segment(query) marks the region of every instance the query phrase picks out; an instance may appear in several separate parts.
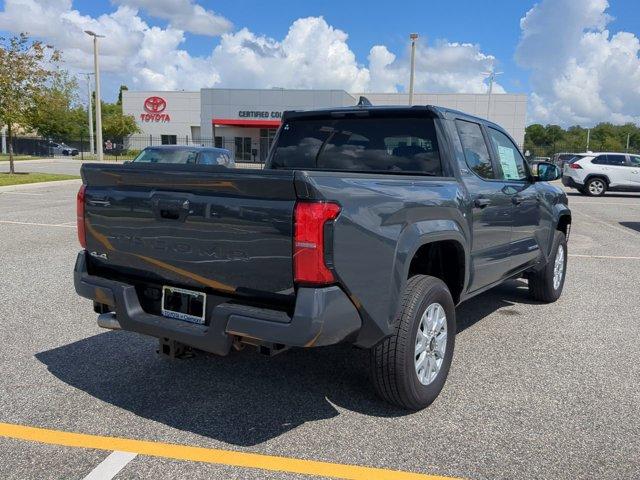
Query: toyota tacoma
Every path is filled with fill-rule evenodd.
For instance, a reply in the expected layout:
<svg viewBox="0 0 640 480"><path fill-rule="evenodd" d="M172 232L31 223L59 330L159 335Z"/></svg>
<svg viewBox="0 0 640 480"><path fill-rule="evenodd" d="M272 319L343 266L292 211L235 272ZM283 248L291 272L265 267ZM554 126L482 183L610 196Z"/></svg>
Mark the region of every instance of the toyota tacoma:
<svg viewBox="0 0 640 480"><path fill-rule="evenodd" d="M232 169L213 165L134 162L126 164L83 164L77 202L78 235L82 248L75 265L76 293L93 301L100 327L132 331L159 338L159 352L176 357L195 349L226 356L233 348L251 344L269 355L294 347L318 347L347 342L370 351L372 385L383 399L406 409L420 409L430 404L443 388L452 360L456 330L456 305L511 278L526 278L532 298L543 303L558 300L564 286L571 215L565 193L548 182L560 176L556 165L540 162L534 176L512 138L497 124L456 111L432 106L374 107L364 101L354 107L285 113L263 170Z"/></svg>

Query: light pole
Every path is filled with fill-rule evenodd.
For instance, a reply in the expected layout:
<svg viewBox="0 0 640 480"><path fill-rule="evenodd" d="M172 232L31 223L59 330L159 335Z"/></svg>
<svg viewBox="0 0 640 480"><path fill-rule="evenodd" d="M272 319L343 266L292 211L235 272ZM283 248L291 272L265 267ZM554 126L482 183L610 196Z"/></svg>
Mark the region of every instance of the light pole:
<svg viewBox="0 0 640 480"><path fill-rule="evenodd" d="M409 37L411 41L411 48L410 73L409 96L409 106L413 105L414 84L415 70L415 57L416 41L418 38L418 33L411 33Z"/></svg>
<svg viewBox="0 0 640 480"><path fill-rule="evenodd" d="M88 95L88 117L89 131L90 153L94 154L95 151L94 146L94 132L93 123L92 100L92 91L91 87L90 78L93 73L85 73L87 81Z"/></svg>
<svg viewBox="0 0 640 480"><path fill-rule="evenodd" d="M491 106L491 102L493 86L494 81L496 76L501 74L504 72L495 72L492 68L492 70L488 72L484 72L488 77L489 84L488 89L488 98L487 115L487 119L489 119Z"/></svg>
<svg viewBox="0 0 640 480"><path fill-rule="evenodd" d="M85 33L93 37L94 51L94 68L95 82L96 104L96 145L97 161L103 161L102 123L101 112L100 78L99 73L98 44L98 38L104 38L104 35L99 35L94 32L89 30L85 30Z"/></svg>

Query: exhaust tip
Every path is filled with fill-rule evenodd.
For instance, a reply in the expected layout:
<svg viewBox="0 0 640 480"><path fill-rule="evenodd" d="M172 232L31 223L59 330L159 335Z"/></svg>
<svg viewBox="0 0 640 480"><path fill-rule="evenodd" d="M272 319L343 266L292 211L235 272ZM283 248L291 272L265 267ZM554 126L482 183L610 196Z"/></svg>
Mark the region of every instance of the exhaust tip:
<svg viewBox="0 0 640 480"><path fill-rule="evenodd" d="M108 313L104 313L99 315L97 319L97 323L99 327L112 330L120 330L121 327L114 313L110 312Z"/></svg>

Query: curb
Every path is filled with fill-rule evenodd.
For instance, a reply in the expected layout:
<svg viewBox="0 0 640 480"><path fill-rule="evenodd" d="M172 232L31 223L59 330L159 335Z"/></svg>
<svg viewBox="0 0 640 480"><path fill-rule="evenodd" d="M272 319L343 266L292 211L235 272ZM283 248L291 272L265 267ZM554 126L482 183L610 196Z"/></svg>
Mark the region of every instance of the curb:
<svg viewBox="0 0 640 480"><path fill-rule="evenodd" d="M37 182L24 184L12 185L4 186L0 187L0 193L9 191L13 191L23 189L30 189L44 186L49 185L53 185L78 184L83 181L80 179L68 179L66 180L59 180L53 181Z"/></svg>

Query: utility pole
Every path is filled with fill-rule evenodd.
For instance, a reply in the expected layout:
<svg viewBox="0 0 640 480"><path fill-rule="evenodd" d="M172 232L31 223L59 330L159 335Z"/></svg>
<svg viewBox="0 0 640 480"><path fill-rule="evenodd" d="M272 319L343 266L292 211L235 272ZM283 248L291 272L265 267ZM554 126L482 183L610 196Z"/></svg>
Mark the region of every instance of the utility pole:
<svg viewBox="0 0 640 480"><path fill-rule="evenodd" d="M87 81L88 97L88 114L89 136L89 149L91 154L95 154L94 143L94 134L93 119L92 96L92 92L90 78L93 73L85 73Z"/></svg>
<svg viewBox="0 0 640 480"><path fill-rule="evenodd" d="M590 129L587 129L587 138L586 149L587 153L589 151L590 135Z"/></svg>
<svg viewBox="0 0 640 480"><path fill-rule="evenodd" d="M627 137L626 148L626 152L630 151L629 150L630 142L630 133L628 133Z"/></svg>
<svg viewBox="0 0 640 480"><path fill-rule="evenodd" d="M85 33L93 37L94 55L94 69L95 81L96 103L96 145L97 161L103 161L103 151L102 128L101 103L99 67L98 42L98 38L104 38L104 35L99 35L94 32L89 30L85 30Z"/></svg>
<svg viewBox="0 0 640 480"><path fill-rule="evenodd" d="M411 50L410 73L409 96L409 106L413 105L414 86L415 68L415 56L416 42L418 38L418 33L411 33L409 37L411 41Z"/></svg>

